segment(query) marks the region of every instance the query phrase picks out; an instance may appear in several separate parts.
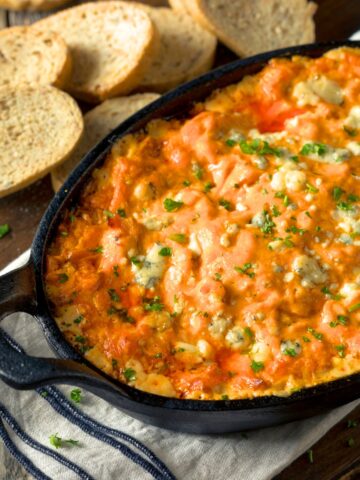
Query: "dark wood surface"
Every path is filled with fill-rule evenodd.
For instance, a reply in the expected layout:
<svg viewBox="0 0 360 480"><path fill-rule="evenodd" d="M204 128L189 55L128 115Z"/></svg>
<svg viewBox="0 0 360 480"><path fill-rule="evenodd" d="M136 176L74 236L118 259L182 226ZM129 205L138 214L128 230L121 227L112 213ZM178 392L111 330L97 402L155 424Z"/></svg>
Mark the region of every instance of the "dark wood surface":
<svg viewBox="0 0 360 480"><path fill-rule="evenodd" d="M309 454L304 454L278 476L275 480L360 480L360 407L359 407L332 429L312 448L313 463L310 461ZM29 247L38 223L47 205L53 194L49 175L27 188L0 200L0 224L9 223L12 232L0 240L0 269ZM353 33L360 28L360 0L318 0L318 10L315 18L316 24L317 40L322 41L347 38ZM29 477L11 461L10 457L1 458L0 480L15 480L14 474L16 470L16 480L23 480ZM37 14L6 12L0 11L0 26L29 23L36 18ZM218 49L216 64L222 64L237 58L224 47L220 45ZM348 427L349 420L356 420L359 426ZM4 470L5 465L10 466Z"/></svg>

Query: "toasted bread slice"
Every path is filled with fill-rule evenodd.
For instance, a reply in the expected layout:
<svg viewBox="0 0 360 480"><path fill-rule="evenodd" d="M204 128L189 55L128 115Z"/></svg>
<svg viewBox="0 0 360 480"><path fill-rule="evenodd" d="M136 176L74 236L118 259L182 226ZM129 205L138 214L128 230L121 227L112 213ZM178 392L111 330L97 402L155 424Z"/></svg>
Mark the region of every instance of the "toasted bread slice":
<svg viewBox="0 0 360 480"><path fill-rule="evenodd" d="M43 176L58 164L67 158L74 148L79 140L83 129L83 120L82 115L75 101L67 94L51 86L27 86L10 89L2 88L0 93L0 197L16 191L28 185Z"/></svg>
<svg viewBox="0 0 360 480"><path fill-rule="evenodd" d="M147 104L159 98L159 94L152 93L138 94L127 97L114 98L106 101L84 115L84 133L78 145L68 159L63 163L54 169L51 173L52 184L55 191L59 189L71 172L85 155L93 147L103 138L127 118L142 108Z"/></svg>
<svg viewBox="0 0 360 480"><path fill-rule="evenodd" d="M190 11L188 7L187 9L186 2L183 0L168 0L168 2L171 8L176 11L180 13L185 13L190 14Z"/></svg>
<svg viewBox="0 0 360 480"><path fill-rule="evenodd" d="M10 10L26 10L35 11L33 10L44 11L51 10L66 4L71 0L0 0L0 8L4 8Z"/></svg>
<svg viewBox="0 0 360 480"><path fill-rule="evenodd" d="M29 27L12 27L0 31L0 88L5 87L14 87L25 84L36 85L44 85L49 84L61 88L65 83L71 72L71 60L70 53L67 46L61 37L57 34L50 32L41 32L34 30Z"/></svg>
<svg viewBox="0 0 360 480"><path fill-rule="evenodd" d="M160 37L160 47L157 55L154 55L151 65L147 70L140 85L140 88L153 91L163 92L172 88L205 72L211 68L213 61L217 42L216 37L193 20L191 16L184 13L179 13L169 8L158 8L144 7L145 11L149 14L159 33Z"/></svg>
<svg viewBox="0 0 360 480"><path fill-rule="evenodd" d="M186 5L195 19L202 25L214 33L223 43L240 56L248 56L278 48L312 42L315 38L315 28L313 18L316 8L316 4L305 0L289 0L285 2L281 0L235 0L231 2L224 2L220 0L186 0Z"/></svg>
<svg viewBox="0 0 360 480"><path fill-rule="evenodd" d="M148 14L136 4L119 1L104 1L106 2L87 3L65 10L34 23L32 28L54 31L60 34L68 45L73 59L73 67L72 74L65 89L78 98L95 103L120 94L124 95L137 86L141 79L142 75L149 63L149 59L156 44L156 31Z"/></svg>

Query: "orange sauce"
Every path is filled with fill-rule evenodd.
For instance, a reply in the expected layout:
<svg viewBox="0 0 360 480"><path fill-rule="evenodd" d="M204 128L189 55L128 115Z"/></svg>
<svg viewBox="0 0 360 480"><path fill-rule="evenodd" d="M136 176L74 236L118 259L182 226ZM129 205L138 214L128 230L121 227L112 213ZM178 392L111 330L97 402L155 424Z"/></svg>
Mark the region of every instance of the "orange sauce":
<svg viewBox="0 0 360 480"><path fill-rule="evenodd" d="M204 102L196 105L186 120L152 121L145 131L122 139L114 147L102 167L95 170L75 209L67 212L48 251L46 282L57 323L67 339L89 360L115 378L146 391L172 397L199 399L248 398L265 394L288 395L299 389L359 371L360 317L360 50L347 48L335 50L317 59L298 57L272 60L260 73L215 93Z"/></svg>

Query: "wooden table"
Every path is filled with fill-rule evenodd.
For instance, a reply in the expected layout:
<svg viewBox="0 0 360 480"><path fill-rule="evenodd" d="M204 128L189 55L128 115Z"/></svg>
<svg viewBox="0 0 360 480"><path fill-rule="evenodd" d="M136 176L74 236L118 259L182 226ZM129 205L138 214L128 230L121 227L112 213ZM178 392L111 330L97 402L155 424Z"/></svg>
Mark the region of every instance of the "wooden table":
<svg viewBox="0 0 360 480"><path fill-rule="evenodd" d="M304 454L278 476L275 480L360 480L360 406L332 429L312 448L313 464L310 460L309 454ZM53 193L48 176L24 190L0 200L0 224L7 223L11 226L11 233L0 240L0 269L16 257L29 246L38 223ZM360 28L360 0L318 0L318 10L315 18L316 22L317 40L322 41L347 38L354 32ZM0 480L24 480L30 477L6 454L0 453ZM7 12L0 10L0 28L4 26L29 23L40 16L37 14ZM218 49L216 62L218 65L237 58L224 47L220 45ZM349 420L357 420L359 425L352 428L348 426ZM160 0L152 0L152 4L166 4Z"/></svg>

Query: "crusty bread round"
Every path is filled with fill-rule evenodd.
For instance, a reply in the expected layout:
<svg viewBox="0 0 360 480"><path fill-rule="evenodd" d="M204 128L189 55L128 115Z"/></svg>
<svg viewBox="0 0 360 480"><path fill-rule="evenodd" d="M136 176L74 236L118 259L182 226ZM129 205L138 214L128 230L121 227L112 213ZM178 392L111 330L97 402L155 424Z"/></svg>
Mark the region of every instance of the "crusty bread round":
<svg viewBox="0 0 360 480"><path fill-rule="evenodd" d="M186 5L186 2L183 0L168 0L168 2L171 8L178 12L190 14L190 12Z"/></svg>
<svg viewBox="0 0 360 480"><path fill-rule="evenodd" d="M0 31L0 88L5 87L14 87L25 84L36 85L44 85L49 84L61 88L71 73L71 60L70 53L67 46L63 40L58 34L50 32L42 32L34 30L30 27L12 27Z"/></svg>
<svg viewBox="0 0 360 480"><path fill-rule="evenodd" d="M78 142L83 129L83 122L82 115L75 101L67 94L52 86L27 86L13 89L2 88L0 91L0 197L16 191L28 185L43 176L59 163L67 158Z"/></svg>
<svg viewBox="0 0 360 480"><path fill-rule="evenodd" d="M157 55L154 55L151 64L145 73L142 81L139 87L147 90L163 92L172 88L205 72L211 68L213 61L217 42L216 37L193 20L191 16L184 13L179 13L169 8L154 8L143 6L145 10L149 15L160 35L160 46Z"/></svg>
<svg viewBox="0 0 360 480"><path fill-rule="evenodd" d="M85 155L93 147L103 138L127 118L142 108L147 104L159 98L159 95L154 93L146 93L142 94L137 94L127 97L111 98L84 115L84 132L80 141L75 149L66 161L54 169L51 173L52 184L55 191L59 189L71 172Z"/></svg>
<svg viewBox="0 0 360 480"><path fill-rule="evenodd" d="M12 10L32 10L45 11L57 8L67 3L71 0L0 0L0 8Z"/></svg>
<svg viewBox="0 0 360 480"><path fill-rule="evenodd" d="M255 0L234 0L225 4L222 0L185 0L186 7L194 18L204 27L213 32L223 43L240 56L248 56L275 49L315 41L315 28L313 17L316 10L315 3L304 0Z"/></svg>
<svg viewBox="0 0 360 480"><path fill-rule="evenodd" d="M78 98L95 103L120 94L124 95L137 86L143 73L148 65L151 54L156 45L156 31L148 14L138 5L121 1L103 1L105 2L87 3L65 10L34 23L33 28L54 31L61 35L69 47L73 61L72 75L66 85L66 90Z"/></svg>

